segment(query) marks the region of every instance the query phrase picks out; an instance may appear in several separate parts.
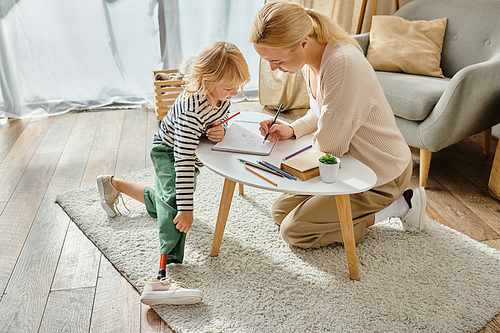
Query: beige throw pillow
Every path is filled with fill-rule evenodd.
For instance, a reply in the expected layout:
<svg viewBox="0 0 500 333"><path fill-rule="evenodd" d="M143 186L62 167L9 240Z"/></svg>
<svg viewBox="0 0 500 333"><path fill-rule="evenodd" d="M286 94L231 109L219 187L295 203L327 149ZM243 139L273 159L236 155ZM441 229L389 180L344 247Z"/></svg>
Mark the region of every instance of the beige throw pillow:
<svg viewBox="0 0 500 333"><path fill-rule="evenodd" d="M397 16L391 16L380 15L372 17L372 26L370 32L370 42L366 57L375 70L397 72L402 72L429 76L444 77L440 66L443 41L447 22L446 18L427 21L422 20L414 21L409 21Z"/></svg>

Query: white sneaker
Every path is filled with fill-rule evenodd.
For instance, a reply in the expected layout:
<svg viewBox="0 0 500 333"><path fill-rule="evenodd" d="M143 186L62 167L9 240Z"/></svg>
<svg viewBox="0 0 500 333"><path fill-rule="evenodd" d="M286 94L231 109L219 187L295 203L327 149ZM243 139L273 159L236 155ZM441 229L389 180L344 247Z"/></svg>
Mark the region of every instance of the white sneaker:
<svg viewBox="0 0 500 333"><path fill-rule="evenodd" d="M103 208L109 216L114 217L119 214L119 212L116 207L121 193L113 187L111 183L112 175L99 175L96 180L100 198L100 201Z"/></svg>
<svg viewBox="0 0 500 333"><path fill-rule="evenodd" d="M147 305L166 304L176 305L193 304L198 303L203 299L203 294L200 290L192 289L188 289L186 285L175 281L169 278L161 278L163 279L151 281L147 283L141 295L141 302Z"/></svg>
<svg viewBox="0 0 500 333"><path fill-rule="evenodd" d="M402 222L403 226L406 231L413 232L417 232L425 229L425 222L426 200L426 196L424 187L420 187L412 190L413 194L410 200L410 208L406 215L400 218Z"/></svg>

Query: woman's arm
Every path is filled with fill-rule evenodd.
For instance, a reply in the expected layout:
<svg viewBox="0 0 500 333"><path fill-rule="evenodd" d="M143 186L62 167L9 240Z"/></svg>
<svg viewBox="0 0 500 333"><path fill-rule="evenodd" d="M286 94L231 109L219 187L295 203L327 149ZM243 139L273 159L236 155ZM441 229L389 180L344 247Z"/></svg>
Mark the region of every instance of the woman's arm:
<svg viewBox="0 0 500 333"><path fill-rule="evenodd" d="M274 125L271 126L273 119L266 119L260 123L260 131L261 135L265 136L269 133L267 140L272 141L285 140L290 138L294 136L294 132L293 128L289 125L285 124L280 121L276 121Z"/></svg>
<svg viewBox="0 0 500 333"><path fill-rule="evenodd" d="M305 135L316 132L318 123L318 117L309 109L306 114L302 117L293 122L290 126L293 128L296 138L299 138Z"/></svg>
<svg viewBox="0 0 500 333"><path fill-rule="evenodd" d="M340 157L349 151L351 143L359 128L363 126L373 107L372 93L375 88L371 85L371 81L367 77L373 69L366 66L364 57L355 47L339 45L329 46L325 51L321 72L320 84L321 98L321 116L318 122L318 129L314 136L315 145L317 149Z"/></svg>

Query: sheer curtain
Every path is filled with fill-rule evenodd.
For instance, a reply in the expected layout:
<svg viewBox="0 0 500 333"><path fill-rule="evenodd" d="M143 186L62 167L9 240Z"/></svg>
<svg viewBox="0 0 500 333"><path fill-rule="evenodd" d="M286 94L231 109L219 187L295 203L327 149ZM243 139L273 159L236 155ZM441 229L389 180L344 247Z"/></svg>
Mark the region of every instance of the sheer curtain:
<svg viewBox="0 0 500 333"><path fill-rule="evenodd" d="M264 1L196 0L36 0L0 0L0 117L21 118L64 113L73 110L109 107L141 107L146 103L153 104L152 71L164 68L178 68L182 60L190 56L195 56L208 44L217 40L225 40L235 43L245 55L251 68L252 82L247 86L249 90L256 89L258 77L258 57L248 40L251 21Z"/></svg>
<svg viewBox="0 0 500 333"><path fill-rule="evenodd" d="M216 41L223 40L233 43L238 47L245 57L249 66L251 80L245 87L245 94L250 98L257 98L259 63L259 57L249 40L249 35L252 22L255 15L264 4L264 0L243 1L239 0L186 0L168 1L163 2L160 7L165 19L165 28L161 27L162 33L165 33L165 38L160 38L169 43L161 46L167 51L163 53L163 60L166 68L178 68L181 61L197 55L208 45ZM169 47L178 43L180 48Z"/></svg>

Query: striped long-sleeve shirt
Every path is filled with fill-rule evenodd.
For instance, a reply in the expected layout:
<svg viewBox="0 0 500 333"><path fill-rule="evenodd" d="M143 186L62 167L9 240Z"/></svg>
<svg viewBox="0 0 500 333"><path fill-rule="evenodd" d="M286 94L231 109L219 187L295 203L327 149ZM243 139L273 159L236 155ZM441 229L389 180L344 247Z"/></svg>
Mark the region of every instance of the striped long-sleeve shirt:
<svg viewBox="0 0 500 333"><path fill-rule="evenodd" d="M204 94L200 93L187 94L184 90L178 97L174 104L161 122L159 131L154 135L153 144L164 144L169 147L173 148L174 154L176 178L176 197L177 209L180 211L193 211L194 177L195 167L202 167L203 165L195 155L195 151L199 144L200 138L213 123L215 119L219 123L227 118L230 105L230 101L223 101L219 107L215 107L209 102ZM227 126L227 122L221 126Z"/></svg>

